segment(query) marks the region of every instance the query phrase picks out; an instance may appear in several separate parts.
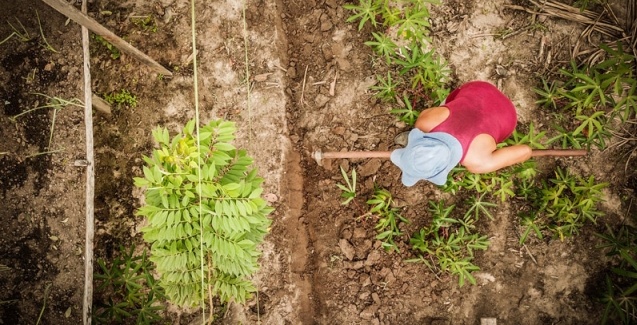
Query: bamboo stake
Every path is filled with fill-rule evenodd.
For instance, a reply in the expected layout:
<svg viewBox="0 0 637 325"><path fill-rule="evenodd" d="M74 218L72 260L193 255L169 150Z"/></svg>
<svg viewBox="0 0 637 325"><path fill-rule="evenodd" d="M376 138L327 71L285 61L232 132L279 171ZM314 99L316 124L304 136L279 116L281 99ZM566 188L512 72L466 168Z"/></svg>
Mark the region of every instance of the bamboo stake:
<svg viewBox="0 0 637 325"><path fill-rule="evenodd" d="M93 252L94 230L94 198L95 186L94 167L93 134L92 99L90 67L89 36L87 28L82 25L81 29L83 53L84 87L85 120L86 144L86 158L87 164L86 168L85 221L85 275L83 309L83 325L90 325L92 316L93 276ZM82 11L86 13L87 7L87 0L82 0Z"/></svg>
<svg viewBox="0 0 637 325"><path fill-rule="evenodd" d="M80 11L64 0L42 0L47 4L64 15L86 28L99 35L123 52L133 56L149 67L166 77L172 77L172 72L162 66L150 57L122 39L90 17L85 13Z"/></svg>

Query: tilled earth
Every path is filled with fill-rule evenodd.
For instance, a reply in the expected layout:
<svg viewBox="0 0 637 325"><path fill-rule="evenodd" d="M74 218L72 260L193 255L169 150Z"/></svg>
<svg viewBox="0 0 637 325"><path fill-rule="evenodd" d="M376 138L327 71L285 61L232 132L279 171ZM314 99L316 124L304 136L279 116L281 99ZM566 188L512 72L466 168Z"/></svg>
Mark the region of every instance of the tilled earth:
<svg viewBox="0 0 637 325"><path fill-rule="evenodd" d="M382 72L369 47L362 44L371 37L369 24L359 32L340 0L248 1L244 20L241 1L197 4L198 54L202 119L225 118L238 122L238 145L248 149L265 180L265 194L275 208L271 232L263 246L262 269L255 277L260 297L244 306L232 304L220 323L312 324L478 324L481 318L496 317L499 324L598 324L602 308L595 301L605 265L594 234L604 226L586 227L581 235L571 240L531 241L520 248L517 200L498 205L493 220L481 220L477 230L489 236L491 246L476 257L478 285L458 287L456 278L436 274L424 265L404 262L414 256L408 245L409 236L432 218L427 210L430 201L461 202L467 194L450 195L425 182L406 189L399 181L400 171L385 159L326 161L320 167L311 156L312 151L369 150L393 150L395 136L408 128L388 114L389 106L376 100L368 88ZM47 299L42 318L48 324L77 324L81 318L84 233L84 172L72 162L84 157L82 109L71 107L58 110L52 140L49 146L53 110L42 109L15 119L8 119L45 101L34 92L67 98L82 98L79 27L41 3L32 0L16 5L2 0L0 5L11 23L17 17L34 38L26 43L13 38L0 46L0 135L0 183L3 196L1 219L7 226L0 242L0 262L16 271L0 273L0 324L34 323ZM107 47L95 40L91 41L93 92L102 96L126 89L137 97L136 107L114 107L111 117L95 113L96 181L96 257L111 259L121 245L140 244L139 219L132 214L140 204L141 191L132 187L132 177L141 175L141 156L151 151L150 129L163 124L175 133L193 115L190 3L179 0L153 1L90 1L89 14L176 73L172 79L158 77L129 56L113 59ZM523 29L532 16L505 5L532 6L524 1L482 1L448 1L432 8L432 33L435 49L449 61L455 85L478 78L496 83L516 104L521 125L531 122L548 128L544 115L535 108L536 73L548 69L543 56L552 48L553 63L568 61L568 44L582 27L544 18L550 32L525 31L503 40L493 36L500 28ZM603 208L611 222L626 209L619 197L635 196L622 171L623 162L600 164L608 153L593 152L586 160L545 160L540 163L546 175L559 163L612 183ZM376 239L375 218L368 216L366 203L377 186L391 191L402 214L410 220L397 244L401 252L386 253ZM347 206L340 205L340 167L358 172L357 198ZM38 10L47 39L58 53L43 48L34 9ZM166 317L174 323L189 323L189 313L168 312ZM153 16L156 31L133 22L140 16ZM0 39L12 33L11 25L0 24Z"/></svg>

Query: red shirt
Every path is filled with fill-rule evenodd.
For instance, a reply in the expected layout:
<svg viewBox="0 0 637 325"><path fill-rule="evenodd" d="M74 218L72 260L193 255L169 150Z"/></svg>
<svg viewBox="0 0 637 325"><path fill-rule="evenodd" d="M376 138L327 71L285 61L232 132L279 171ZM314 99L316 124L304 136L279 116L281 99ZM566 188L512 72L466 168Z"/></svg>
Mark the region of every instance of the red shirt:
<svg viewBox="0 0 637 325"><path fill-rule="evenodd" d="M493 137L498 144L512 134L516 126L517 116L513 103L493 85L487 82L479 81L473 81L465 84L452 92L447 98L444 106L449 109L449 115L447 119L429 132L445 132L455 137L461 144L463 151L462 162L466 156L469 146L475 137L481 134L487 134Z"/></svg>

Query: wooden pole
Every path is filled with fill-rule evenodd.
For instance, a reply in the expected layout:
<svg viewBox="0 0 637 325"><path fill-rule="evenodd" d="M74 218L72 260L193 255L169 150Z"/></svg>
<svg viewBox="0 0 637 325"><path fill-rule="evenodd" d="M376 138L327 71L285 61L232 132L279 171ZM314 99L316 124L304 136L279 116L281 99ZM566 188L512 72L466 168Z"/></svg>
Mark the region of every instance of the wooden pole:
<svg viewBox="0 0 637 325"><path fill-rule="evenodd" d="M86 14L80 11L64 0L42 0L47 4L64 15L102 37L123 52L135 57L143 63L150 67L155 71L166 77L172 77L172 72L162 66L150 57L122 39L90 17Z"/></svg>
<svg viewBox="0 0 637 325"><path fill-rule="evenodd" d="M587 155L588 151L583 149L532 149L532 157L553 156L583 156Z"/></svg>
<svg viewBox="0 0 637 325"><path fill-rule="evenodd" d="M391 151L350 151L328 152L315 151L312 156L318 161L322 159L329 159L350 158L354 159L359 158L389 158L391 154ZM583 156L587 155L588 151L583 149L532 149L532 157L553 156Z"/></svg>
<svg viewBox="0 0 637 325"><path fill-rule="evenodd" d="M83 53L84 86L85 114L86 150L86 158L87 164L86 168L85 219L85 275L83 307L83 325L91 325L92 313L93 281L93 260L94 222L94 190L95 186L94 167L92 100L92 94L90 68L89 35L88 29L83 25L81 30ZM85 13L87 9L87 0L82 0L82 9Z"/></svg>

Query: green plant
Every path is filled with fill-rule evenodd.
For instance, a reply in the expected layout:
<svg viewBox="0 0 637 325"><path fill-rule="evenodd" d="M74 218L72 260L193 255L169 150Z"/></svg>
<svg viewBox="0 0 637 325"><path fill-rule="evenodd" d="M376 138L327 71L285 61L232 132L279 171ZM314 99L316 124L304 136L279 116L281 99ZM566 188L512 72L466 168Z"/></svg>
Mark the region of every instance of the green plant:
<svg viewBox="0 0 637 325"><path fill-rule="evenodd" d="M529 235L533 230L538 239L542 240L543 236L541 230L541 226L538 222L538 214L535 210L529 213L525 213L521 214L521 224L525 229L520 237L519 244L522 245L525 243Z"/></svg>
<svg viewBox="0 0 637 325"><path fill-rule="evenodd" d="M402 47L400 49L401 56L394 58L393 63L399 66L401 75L411 75L411 88L417 88L420 84L425 90L430 90L438 88L448 82L450 71L444 62L436 55L434 50L425 52L418 43L412 43L411 45Z"/></svg>
<svg viewBox="0 0 637 325"><path fill-rule="evenodd" d="M600 300L605 306L602 320L602 324L634 324L637 320L637 264L636 260L637 252L637 229L627 224L622 224L616 232L607 224L607 231L603 234L596 234L604 241L598 248L608 250L606 255L614 259L610 272L605 278L605 291L603 292Z"/></svg>
<svg viewBox="0 0 637 325"><path fill-rule="evenodd" d="M48 108L53 108L53 115L51 121L50 133L48 145L47 149L51 149L52 137L54 132L57 114L59 110L69 106L84 107L84 104L81 100L74 98L67 100L60 97L50 96L39 93L35 94L44 97L49 100L46 105L38 106L20 113L14 116L10 117L11 122L16 122L17 118L37 110Z"/></svg>
<svg viewBox="0 0 637 325"><path fill-rule="evenodd" d="M407 125L412 126L414 125L420 113L419 111L414 110L410 101L406 94L403 98L404 108L398 108L390 110L390 113L397 115L399 119L407 124Z"/></svg>
<svg viewBox="0 0 637 325"><path fill-rule="evenodd" d="M45 48L55 53L57 53L57 50L52 47L48 42L44 35L44 34L40 20L38 11L36 9L36 16L40 32L40 34L44 43L45 43Z"/></svg>
<svg viewBox="0 0 637 325"><path fill-rule="evenodd" d="M489 243L487 237L479 234L470 234L466 226L473 224L472 215L467 213L464 220L460 222L450 217L456 205L446 206L444 202L430 202L430 211L432 215L432 221L429 226L421 228L410 240L412 247L417 253L417 258L406 260L410 262L420 262L426 265L433 271L447 272L458 277L458 283L461 288L467 281L472 284L477 284L471 273L480 269L473 264L474 250L487 250Z"/></svg>
<svg viewBox="0 0 637 325"><path fill-rule="evenodd" d="M98 43L107 48L110 53L110 57L114 60L115 60L121 57L121 53L117 47L116 47L101 36L100 35L92 34L92 38L98 42Z"/></svg>
<svg viewBox="0 0 637 325"><path fill-rule="evenodd" d="M142 30L146 32L157 32L157 28L158 28L155 20L153 16L151 15L147 15L143 16L131 16L130 18L132 22Z"/></svg>
<svg viewBox="0 0 637 325"><path fill-rule="evenodd" d="M430 15L426 6L422 5L405 7L402 17L393 24L398 25L397 34L403 38L419 42L425 40L429 42L428 36L429 32L428 28L430 25L428 21Z"/></svg>
<svg viewBox="0 0 637 325"><path fill-rule="evenodd" d="M557 87L555 82L550 82L550 86L545 79L542 79L543 87L542 89L536 88L532 90L541 97L535 102L538 104L546 108L551 107L556 110L558 105L557 102L564 97L559 93L559 88Z"/></svg>
<svg viewBox="0 0 637 325"><path fill-rule="evenodd" d="M101 301L95 303L93 317L95 322L101 324L121 323L134 320L136 324L146 324L157 323L162 320L161 312L164 308L162 303L165 299L163 290L158 284L153 275L154 268L147 256L147 251L144 249L141 255L135 255L135 245L127 249L122 246L118 255L110 262L100 258L96 261L100 268L94 275L96 285L96 294L101 296Z"/></svg>
<svg viewBox="0 0 637 325"><path fill-rule="evenodd" d="M43 314L45 309L46 309L46 302L50 292L50 289L52 285L52 283L47 283L47 286L46 284L44 292L43 297L43 304L41 309L37 320L36 325L39 325Z"/></svg>
<svg viewBox="0 0 637 325"><path fill-rule="evenodd" d="M115 92L108 94L104 95L104 99L111 105L115 105L119 108L120 106L125 105L131 107L136 107L137 103L137 98L134 94L133 96L128 90L124 89L119 92Z"/></svg>
<svg viewBox="0 0 637 325"><path fill-rule="evenodd" d="M375 28L377 24L376 16L380 14L381 10L381 6L378 0L360 0L359 5L348 4L343 6L345 9L353 11L354 13L352 16L348 17L347 22L351 22L359 20L358 30L360 31L368 20Z"/></svg>
<svg viewBox="0 0 637 325"><path fill-rule="evenodd" d="M393 198L390 192L384 189L377 188L374 193L372 199L368 200L367 204L371 206L368 213L377 216L378 220L375 227L378 233L376 239L381 240L383 248L388 251L399 251L398 247L394 241L394 238L403 234L398 226L399 222L409 223L410 222L399 213L399 209L392 206L393 202Z"/></svg>
<svg viewBox="0 0 637 325"><path fill-rule="evenodd" d="M385 58L388 65L391 62L392 58L395 54L395 50L397 49L397 46L391 38L384 34L379 34L372 31L372 34L376 41L369 41L364 43L364 44L372 47L376 53Z"/></svg>
<svg viewBox="0 0 637 325"><path fill-rule="evenodd" d="M602 191L608 184L596 182L593 176L587 178L571 175L566 169L558 168L555 173L555 177L543 182L539 192L532 193L531 212L521 214L523 227L525 226L524 234L521 239L521 244L525 242L531 230L538 235L542 229L547 229L562 240L566 237L570 237L578 233L580 228L589 222L596 223L598 217L604 214L597 209L597 204L603 200Z"/></svg>
<svg viewBox="0 0 637 325"><path fill-rule="evenodd" d="M6 41L10 40L14 36L18 37L21 42L26 42L31 40L31 37L28 32L23 25L20 20L14 17L16 19L17 23L21 28L21 31L19 30L8 21L7 22L7 23L11 28L13 31L10 35L5 38L4 40L0 41L0 45L4 44Z"/></svg>
<svg viewBox="0 0 637 325"><path fill-rule="evenodd" d="M554 143L559 143L562 148L570 148L581 149L583 143L585 146L586 139L584 135L580 133L581 134L574 134L574 132L570 132L560 126L555 126L555 128L559 133L555 136L547 140L547 145L550 145Z"/></svg>
<svg viewBox="0 0 637 325"><path fill-rule="evenodd" d="M526 133L521 133L514 129L513 135L504 142L508 145L512 145L525 144L535 149L546 149L545 145L541 141L545 136L545 132L536 133L533 123L529 123L529 131Z"/></svg>
<svg viewBox="0 0 637 325"><path fill-rule="evenodd" d="M346 205L350 203L356 196L356 187L357 181L356 170L352 167L351 177L351 181L344 169L341 166L341 173L346 184L347 185L337 184L337 187L342 190L341 197L345 199L341 204Z"/></svg>
<svg viewBox="0 0 637 325"><path fill-rule="evenodd" d="M385 79L379 75L377 75L377 78L379 85L375 85L370 88L376 92L377 90L376 97L386 102L394 100L396 93L397 89L400 85L400 81L395 81L392 77L391 72L387 71L387 79Z"/></svg>
<svg viewBox="0 0 637 325"><path fill-rule="evenodd" d="M613 46L599 45L605 53L604 61L591 66L578 66L575 62L571 62L570 67L559 71L565 80L560 87L556 87L556 81L549 84L543 79L543 89L536 89L536 93L541 96L537 103L566 111L564 120L571 125L558 125L554 127L560 132L549 139L549 143L559 142L564 146L570 146L578 148L595 146L603 150L611 135L609 123L617 117L624 122L634 118L637 110L637 81L634 76L635 60L634 55L624 52L622 44L618 43Z"/></svg>
<svg viewBox="0 0 637 325"><path fill-rule="evenodd" d="M490 220L494 219L490 212L489 212L488 208L492 208L497 206L496 204L483 200L485 195L484 193L478 196L472 196L469 201L469 208L463 217L471 217L475 220L479 220L481 215L487 216Z"/></svg>
<svg viewBox="0 0 637 325"><path fill-rule="evenodd" d="M429 30L429 11L427 5L441 3L436 0L406 0L399 3L387 0L361 0L356 4L347 4L344 8L353 11L353 15L348 18L348 22L359 21L359 31L369 21L375 27L381 23L385 28L382 32L372 32L373 40L364 43L373 49L389 66L386 79L377 74L378 85L372 86L372 90L377 91L376 96L384 101L401 101L395 94L401 94L405 98L410 97L413 102L405 103L408 107L390 110L407 123L413 125L417 113L411 106L421 107L442 102L450 92L445 86L449 79L450 71L441 57L437 56L434 50L423 51L423 47L427 47ZM410 45L399 47L395 44L403 39ZM398 76L394 77L390 71L399 70ZM397 35L392 35L389 31L396 31Z"/></svg>
<svg viewBox="0 0 637 325"><path fill-rule="evenodd" d="M244 150L238 150L230 142L234 139L235 123L219 120L214 120L199 129L199 133L195 135L195 122L191 121L187 123L181 133L171 139L166 128L155 128L153 135L159 146L150 157L145 157L144 178L135 178L136 187L145 187L145 204L136 213L148 219L148 225L142 230L145 241L151 244L151 259L161 276L159 281L170 301L180 306L201 306L207 297L218 296L222 302L234 301L243 302L256 290L248 278L258 270L259 253L257 246L268 231L270 220L266 217L272 210L261 197L263 179L257 176L257 170L250 168L252 160Z"/></svg>

